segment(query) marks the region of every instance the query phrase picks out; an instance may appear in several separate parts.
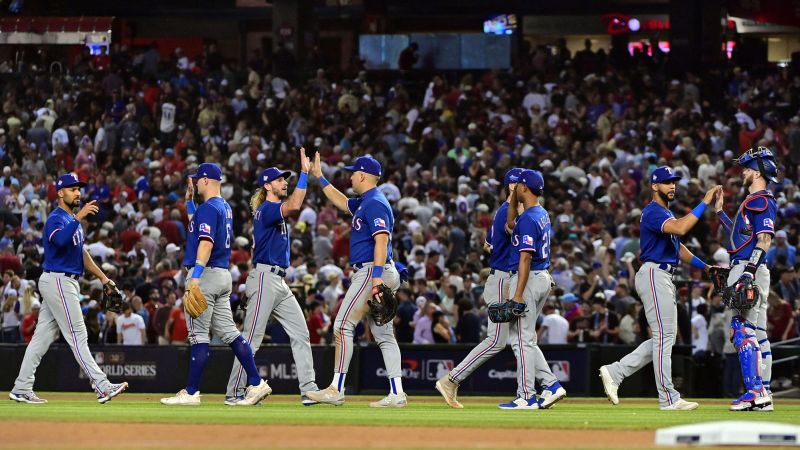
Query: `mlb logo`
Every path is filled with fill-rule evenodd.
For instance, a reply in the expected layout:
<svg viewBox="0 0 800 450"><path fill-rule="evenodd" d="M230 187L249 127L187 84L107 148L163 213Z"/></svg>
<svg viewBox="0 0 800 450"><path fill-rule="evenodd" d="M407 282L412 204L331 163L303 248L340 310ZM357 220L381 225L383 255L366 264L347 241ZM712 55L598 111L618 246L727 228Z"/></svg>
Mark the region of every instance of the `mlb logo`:
<svg viewBox="0 0 800 450"><path fill-rule="evenodd" d="M527 235L523 235L522 239L523 245L533 245L533 240L532 236Z"/></svg>
<svg viewBox="0 0 800 450"><path fill-rule="evenodd" d="M211 233L211 229L210 225L205 223L201 223L199 226L199 231L202 233Z"/></svg>
<svg viewBox="0 0 800 450"><path fill-rule="evenodd" d="M569 361L559 360L561 361L550 361L549 365L550 365L551 370L558 380L559 382L566 383L570 381L571 375L571 369Z"/></svg>
<svg viewBox="0 0 800 450"><path fill-rule="evenodd" d="M386 227L386 222L382 219L379 218L374 220L374 226L379 227Z"/></svg>
<svg viewBox="0 0 800 450"><path fill-rule="evenodd" d="M768 228L773 229L774 229L774 223L772 219L771 219L768 218L763 220L763 225Z"/></svg>

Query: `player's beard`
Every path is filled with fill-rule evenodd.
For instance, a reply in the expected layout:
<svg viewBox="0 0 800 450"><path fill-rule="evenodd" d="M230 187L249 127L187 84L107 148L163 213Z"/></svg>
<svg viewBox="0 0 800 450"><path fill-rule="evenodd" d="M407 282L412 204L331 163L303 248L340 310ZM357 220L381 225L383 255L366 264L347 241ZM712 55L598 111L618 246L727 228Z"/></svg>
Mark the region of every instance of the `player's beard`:
<svg viewBox="0 0 800 450"><path fill-rule="evenodd" d="M71 201L67 201L65 198L65 203L69 208L73 209L80 206L80 199L79 197L75 197Z"/></svg>
<svg viewBox="0 0 800 450"><path fill-rule="evenodd" d="M750 176L744 176L743 179L743 185L745 188L749 188L752 185L753 181L753 177L752 175Z"/></svg>
<svg viewBox="0 0 800 450"><path fill-rule="evenodd" d="M669 204L674 198L674 192L671 199L669 193L665 193L658 191L658 194L660 198L665 204Z"/></svg>

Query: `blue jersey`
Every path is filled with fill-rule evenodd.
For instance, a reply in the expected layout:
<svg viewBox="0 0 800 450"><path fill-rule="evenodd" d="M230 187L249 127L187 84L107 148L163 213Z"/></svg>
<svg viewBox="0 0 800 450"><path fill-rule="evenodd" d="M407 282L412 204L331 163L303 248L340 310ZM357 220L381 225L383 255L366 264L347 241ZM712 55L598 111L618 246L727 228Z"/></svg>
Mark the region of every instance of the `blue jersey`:
<svg viewBox="0 0 800 450"><path fill-rule="evenodd" d="M44 271L61 272L72 274L82 274L84 270L83 254L84 234L80 223L73 215L58 206L48 217L45 224L43 240L44 244L44 258L43 267Z"/></svg>
<svg viewBox="0 0 800 450"><path fill-rule="evenodd" d="M268 264L285 268L289 267L290 251L290 245L288 229L281 211L281 202L264 201L257 209L254 215L253 233L254 237L254 255L253 260L255 264Z"/></svg>
<svg viewBox="0 0 800 450"><path fill-rule="evenodd" d="M663 227L666 222L675 218L671 211L657 203L656 201L651 201L642 211L640 230L640 261L663 264L677 265L679 260L680 246L679 236L663 233Z"/></svg>
<svg viewBox="0 0 800 450"><path fill-rule="evenodd" d="M220 197L213 197L198 207L196 213L193 217L193 221L196 228L191 229L187 241L187 257L189 246L194 246L195 258L199 240L211 240L213 247L207 265L209 267L228 268L230 264L232 232L232 210L226 201ZM195 265L193 261L186 265Z"/></svg>
<svg viewBox="0 0 800 450"><path fill-rule="evenodd" d="M350 263L355 264L374 261L375 236L384 232L389 235L389 240L387 252L387 263L392 257L391 233L393 229L394 221L392 210L390 205L384 194L375 187L357 198L348 200L348 209L353 215L350 239Z"/></svg>
<svg viewBox="0 0 800 450"><path fill-rule="evenodd" d="M511 242L514 251L510 251L509 260L510 270L518 270L521 252L527 252L532 253L531 270L544 270L550 266L550 242L552 229L548 212L540 204L525 210L518 218L511 237Z"/></svg>
<svg viewBox="0 0 800 450"><path fill-rule="evenodd" d="M183 267L194 267L196 260L198 242L196 230L197 230L197 216L195 213L189 221L186 236L186 246L184 254Z"/></svg>
<svg viewBox="0 0 800 450"><path fill-rule="evenodd" d="M509 206L508 202L503 202L500 206L495 215L491 228L487 237L487 243L492 246L489 264L492 269L498 270L506 272L516 270L518 265L510 265L512 248L511 247L511 238L506 231L505 227L507 220L507 213Z"/></svg>
<svg viewBox="0 0 800 450"><path fill-rule="evenodd" d="M732 261L737 261L749 259L757 243L757 235L764 233L774 235L777 205L774 196L765 190L748 195L740 207L734 219L729 240L729 251Z"/></svg>

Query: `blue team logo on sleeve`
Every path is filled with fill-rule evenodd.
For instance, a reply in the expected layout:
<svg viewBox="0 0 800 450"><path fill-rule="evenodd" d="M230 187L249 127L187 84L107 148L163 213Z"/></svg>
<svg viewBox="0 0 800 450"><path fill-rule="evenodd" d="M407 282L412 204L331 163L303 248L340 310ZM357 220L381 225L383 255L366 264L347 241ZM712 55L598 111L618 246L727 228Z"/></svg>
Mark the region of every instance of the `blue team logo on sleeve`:
<svg viewBox="0 0 800 450"><path fill-rule="evenodd" d="M764 227L771 229L774 229L774 222L772 219L768 218L767 218L763 220L763 223Z"/></svg>
<svg viewBox="0 0 800 450"><path fill-rule="evenodd" d="M210 225L205 223L201 223L199 226L199 231L202 233L211 233L211 229Z"/></svg>
<svg viewBox="0 0 800 450"><path fill-rule="evenodd" d="M374 220L374 226L379 227L386 227L386 223L383 219L379 218L378 218Z"/></svg>
<svg viewBox="0 0 800 450"><path fill-rule="evenodd" d="M522 239L523 245L533 245L533 240L532 236L527 235L523 235Z"/></svg>

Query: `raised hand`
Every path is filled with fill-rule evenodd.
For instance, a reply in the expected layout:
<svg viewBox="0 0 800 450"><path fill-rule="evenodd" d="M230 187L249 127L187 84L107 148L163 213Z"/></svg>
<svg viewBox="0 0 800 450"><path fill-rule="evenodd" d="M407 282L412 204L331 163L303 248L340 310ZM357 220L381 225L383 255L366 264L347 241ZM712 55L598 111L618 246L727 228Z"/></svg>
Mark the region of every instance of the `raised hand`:
<svg viewBox="0 0 800 450"><path fill-rule="evenodd" d="M89 215L93 215L99 212L99 208L95 199L91 201L86 203L79 211L75 216L77 220L82 220Z"/></svg>
<svg viewBox="0 0 800 450"><path fill-rule="evenodd" d="M713 203L719 192L721 196L721 194L722 186L718 185L715 185L715 186L708 190L705 195L702 201L708 205L709 205Z"/></svg>
<svg viewBox="0 0 800 450"><path fill-rule="evenodd" d="M187 177L187 186L185 194L185 199L188 203L188 201L192 201L194 197L194 185L193 181L191 177Z"/></svg>
<svg viewBox="0 0 800 450"><path fill-rule="evenodd" d="M306 155L305 150L302 146L300 149L300 153L301 171L305 173L307 173L311 170L312 164L310 160Z"/></svg>
<svg viewBox="0 0 800 450"><path fill-rule="evenodd" d="M320 154L317 152L313 163L311 166L311 174L316 177L319 178L323 176L321 168Z"/></svg>
<svg viewBox="0 0 800 450"><path fill-rule="evenodd" d="M715 212L718 212L723 210L724 204L724 193L722 189L721 190L720 188L719 193L716 197L716 199L714 207Z"/></svg>

